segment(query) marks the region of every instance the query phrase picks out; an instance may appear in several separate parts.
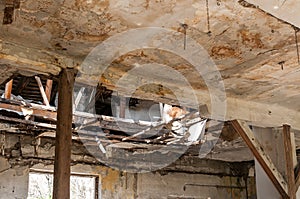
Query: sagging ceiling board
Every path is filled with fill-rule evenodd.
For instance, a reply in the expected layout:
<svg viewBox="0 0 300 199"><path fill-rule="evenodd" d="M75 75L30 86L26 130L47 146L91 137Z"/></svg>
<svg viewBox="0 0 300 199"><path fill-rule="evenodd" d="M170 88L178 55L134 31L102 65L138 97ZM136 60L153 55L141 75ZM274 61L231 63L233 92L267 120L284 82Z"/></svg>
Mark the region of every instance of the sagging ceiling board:
<svg viewBox="0 0 300 199"><path fill-rule="evenodd" d="M162 37L154 37L147 41L153 45L166 44L173 46L181 47L185 56L196 57L191 50L195 47L191 41L195 41L213 62L220 76L216 78L214 75L197 73L196 66L180 54L161 48L150 49L144 48L132 50L132 45L129 41L134 40L138 43L143 43L145 39L142 34L138 34L134 37L121 40L117 40L107 47L105 56L115 53L114 58L101 77L96 78L103 86L121 93L132 87L132 81L124 81L116 86L120 79L132 69L147 65L147 73L139 74L141 85L145 82L154 81L154 84L148 84L137 88L136 94L139 98L150 99L157 101L179 103L176 95L165 88L177 88L182 93L178 96L183 99L181 103L187 106L194 106L194 100L188 91L192 90L201 104L207 104L210 112L213 108L211 102L212 97L205 78L209 77L212 82L224 84L225 99L217 95L216 99L225 103L225 120L236 119L243 119L268 126L278 126L285 122L300 130L297 120L300 116L299 109L299 66L295 41L295 28L298 24L282 14L276 15L263 8L268 1L259 4L255 1L247 1L212 0L208 1L182 0L165 0L161 1L147 0L138 2L131 0L122 1L110 0L69 0L61 1L39 0L21 1L20 8L14 8L14 16L12 24L0 24L0 61L2 65L0 83L17 70L23 70L35 73L57 75L61 68L72 67L80 69L87 56L95 47L112 38L117 38L118 34L153 27L174 32L174 38ZM288 1L284 6L289 6L290 10L298 10ZM170 73L158 70L159 67L169 69ZM4 10L6 6L1 0L0 9ZM223 88L217 88L216 93L223 92ZM182 80L188 81L190 87L186 86ZM207 62L203 61L198 67L204 66ZM0 18L4 18L4 12L0 12ZM157 81L164 85L159 88ZM114 52L119 48L124 50L118 52ZM216 115L217 120L223 115ZM181 75L183 79L177 78Z"/></svg>

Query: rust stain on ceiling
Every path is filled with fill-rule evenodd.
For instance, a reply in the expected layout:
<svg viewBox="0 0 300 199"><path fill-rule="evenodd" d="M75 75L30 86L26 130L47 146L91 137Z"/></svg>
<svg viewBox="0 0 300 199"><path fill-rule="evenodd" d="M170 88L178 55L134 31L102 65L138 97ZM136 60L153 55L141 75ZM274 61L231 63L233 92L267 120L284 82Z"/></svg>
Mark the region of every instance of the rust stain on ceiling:
<svg viewBox="0 0 300 199"><path fill-rule="evenodd" d="M298 93L299 83L296 76L291 78L291 74L299 70L294 38L294 29L287 23L272 16L245 2L224 0L220 1L209 1L209 14L204 1L187 0L144 0L139 2L131 0L118 1L114 0L67 0L61 1L39 0L22 1L19 9L15 9L14 20L12 24L6 25L0 25L0 53L19 58L13 63L6 60L0 60L13 67L17 67L13 64L24 64L18 60L31 60L45 63L42 69L35 66L37 71L52 74L60 72L53 66L62 67L78 67L95 46L114 35L127 30L144 27L156 27L177 30L182 23L187 24L186 36L201 45L207 52L216 64L219 69L225 85L227 96L249 100L256 102L282 106L290 109L294 109L300 106L296 96L288 93ZM195 72L186 60L170 52L145 50L143 49L138 52L129 52L115 60L101 79L103 85L112 88L114 83L128 71L137 65L148 63L165 64L184 75L189 81L196 92L207 89L201 78ZM185 89L175 77L165 77L164 81L168 84L176 85L180 89ZM159 72L149 70L149 75L143 78L159 78ZM160 94L154 86L152 98L157 100ZM138 92L141 98L150 98L147 94ZM183 34L177 42L184 45L184 38ZM284 70L277 63L285 60ZM207 26L209 22L211 33L207 33ZM4 9L5 5L0 2L0 9ZM127 83L121 90L127 88L131 82ZM0 12L0 18L4 18L4 12ZM290 96L292 100L281 100ZM6 77L1 77L2 83ZM32 71L35 67L28 67ZM125 40L124 45L129 45ZM3 67L1 71L7 71ZM144 39L136 37L137 40ZM49 63L53 64L50 68Z"/></svg>

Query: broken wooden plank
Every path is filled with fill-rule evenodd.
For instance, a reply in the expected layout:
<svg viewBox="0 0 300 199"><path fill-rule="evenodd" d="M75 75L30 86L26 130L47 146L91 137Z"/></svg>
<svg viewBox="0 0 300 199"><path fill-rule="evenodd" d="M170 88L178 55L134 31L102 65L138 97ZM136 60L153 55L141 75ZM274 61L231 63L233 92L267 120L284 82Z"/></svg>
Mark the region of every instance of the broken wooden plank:
<svg viewBox="0 0 300 199"><path fill-rule="evenodd" d="M4 98L7 99L11 99L11 96L13 84L13 79L11 80L7 83L6 82L5 89Z"/></svg>
<svg viewBox="0 0 300 199"><path fill-rule="evenodd" d="M49 79L47 79L46 83L45 92L48 102L50 103L51 98L51 94L53 82L53 80Z"/></svg>
<svg viewBox="0 0 300 199"><path fill-rule="evenodd" d="M43 109L39 109L39 108L23 106L10 103L3 103L3 100L0 100L0 109L9 110L7 111L12 111L20 113L23 113L23 109L25 108L33 111L31 115L48 119L55 120L56 120L56 112L51 111Z"/></svg>
<svg viewBox="0 0 300 199"><path fill-rule="evenodd" d="M48 99L42 84L41 79L37 76L35 76L35 78L39 87L41 95L43 99L43 103L47 106L50 106Z"/></svg>
<svg viewBox="0 0 300 199"><path fill-rule="evenodd" d="M32 121L30 120L19 119L17 118L8 117L0 115L0 120L11 122L23 124L35 126L36 128L36 126L50 129L56 129L56 125L52 124L45 123Z"/></svg>
<svg viewBox="0 0 300 199"><path fill-rule="evenodd" d="M154 126L151 126L143 130L125 138L121 141L126 141L126 140L138 137L142 135L144 135L144 137L148 137L152 136L157 135L162 128L167 128L170 132L172 129L173 122L177 122L177 121L183 124L187 128L192 125L196 123L201 120L201 119L198 112L192 112L177 118L175 118L170 121L167 123L162 122Z"/></svg>
<svg viewBox="0 0 300 199"><path fill-rule="evenodd" d="M75 78L74 77L75 74L73 69L62 69L59 80L58 102L57 119L56 139L55 150L54 177L53 184L53 199L70 199L70 172L71 156L72 134L72 113L73 115L72 106L72 101L74 82Z"/></svg>
<svg viewBox="0 0 300 199"><path fill-rule="evenodd" d="M296 199L296 191L294 171L294 165L293 161L294 161L293 155L293 151L297 150L296 149L292 147L292 142L291 137L290 126L288 125L283 125L283 134L284 150L285 156L286 170L287 176L288 190L288 194L290 199Z"/></svg>
<svg viewBox="0 0 300 199"><path fill-rule="evenodd" d="M240 135L248 146L251 151L262 167L274 185L282 197L283 198L289 198L288 192L288 187L287 183L283 177L278 171L271 159L264 151L262 147L256 138L246 122L237 120L232 120L234 121L231 121L234 128Z"/></svg>

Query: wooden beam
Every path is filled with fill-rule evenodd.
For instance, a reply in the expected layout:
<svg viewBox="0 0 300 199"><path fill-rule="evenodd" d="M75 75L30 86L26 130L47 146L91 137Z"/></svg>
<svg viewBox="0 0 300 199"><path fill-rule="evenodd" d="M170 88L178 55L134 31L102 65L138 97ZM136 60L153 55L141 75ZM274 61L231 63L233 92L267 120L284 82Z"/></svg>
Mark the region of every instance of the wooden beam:
<svg viewBox="0 0 300 199"><path fill-rule="evenodd" d="M35 76L35 78L39 87L41 95L43 99L43 101L46 106L50 106L49 101L48 100L44 89L40 78L37 76Z"/></svg>
<svg viewBox="0 0 300 199"><path fill-rule="evenodd" d="M295 150L292 146L291 134L289 125L283 125L283 136L284 148L285 158L286 168L287 178L288 188L288 192L290 199L296 199L296 191L294 171L294 164L293 151Z"/></svg>
<svg viewBox="0 0 300 199"><path fill-rule="evenodd" d="M30 110L32 112L31 115L46 118L52 120L56 120L56 112L49 110L44 109L35 107L27 107L23 105L19 105L10 103L6 103L2 101L4 100L0 100L0 108L16 112L20 112L20 113L24 112L25 108L26 110ZM34 105L32 104L31 104L29 105Z"/></svg>
<svg viewBox="0 0 300 199"><path fill-rule="evenodd" d="M11 80L7 83L6 83L5 87L5 91L4 98L6 99L10 99L11 97L13 83L13 79Z"/></svg>
<svg viewBox="0 0 300 199"><path fill-rule="evenodd" d="M55 154L54 174L53 197L55 199L70 199L70 171L71 155L72 133L72 101L74 82L74 70L70 69L62 69L59 80L58 100L57 121L56 137Z"/></svg>
<svg viewBox="0 0 300 199"><path fill-rule="evenodd" d="M45 92L48 102L50 103L51 98L51 94L53 82L53 80L49 79L47 79L46 83Z"/></svg>
<svg viewBox="0 0 300 199"><path fill-rule="evenodd" d="M240 135L243 139L247 145L266 173L278 191L282 197L282 198L286 199L289 198L288 191L288 186L285 180L281 174L280 174L270 158L264 151L262 147L256 138L246 122L237 120L232 120L234 121L231 121L234 128Z"/></svg>

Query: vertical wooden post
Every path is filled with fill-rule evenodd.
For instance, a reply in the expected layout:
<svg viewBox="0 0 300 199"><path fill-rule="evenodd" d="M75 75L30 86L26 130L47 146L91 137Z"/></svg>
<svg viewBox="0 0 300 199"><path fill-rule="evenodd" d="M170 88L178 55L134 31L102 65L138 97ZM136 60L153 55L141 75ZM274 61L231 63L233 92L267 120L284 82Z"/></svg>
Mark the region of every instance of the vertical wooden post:
<svg viewBox="0 0 300 199"><path fill-rule="evenodd" d="M125 118L126 104L126 98L122 96L120 98L120 112L119 117L121 118Z"/></svg>
<svg viewBox="0 0 300 199"><path fill-rule="evenodd" d="M46 84L45 90L46 96L48 100L49 103L51 99L51 94L53 82L53 80L49 79L47 79Z"/></svg>
<svg viewBox="0 0 300 199"><path fill-rule="evenodd" d="M294 162L293 154L293 150L296 150L292 148L292 143L290 130L290 126L288 125L283 125L283 138L284 146L285 160L286 166L287 178L289 197L291 199L296 199L296 189L294 173L294 165L293 160Z"/></svg>
<svg viewBox="0 0 300 199"><path fill-rule="evenodd" d="M10 99L11 97L12 88L13 84L13 79L11 79L7 84L6 82L5 89L5 94L4 95L5 99Z"/></svg>
<svg viewBox="0 0 300 199"><path fill-rule="evenodd" d="M70 69L63 69L60 74L59 82L58 95L57 125L56 134L55 156L54 173L53 199L70 199L70 171L71 155L72 133L72 101L74 81L74 70Z"/></svg>

